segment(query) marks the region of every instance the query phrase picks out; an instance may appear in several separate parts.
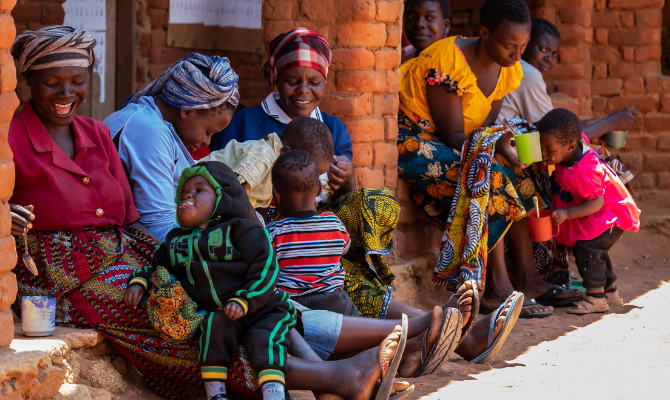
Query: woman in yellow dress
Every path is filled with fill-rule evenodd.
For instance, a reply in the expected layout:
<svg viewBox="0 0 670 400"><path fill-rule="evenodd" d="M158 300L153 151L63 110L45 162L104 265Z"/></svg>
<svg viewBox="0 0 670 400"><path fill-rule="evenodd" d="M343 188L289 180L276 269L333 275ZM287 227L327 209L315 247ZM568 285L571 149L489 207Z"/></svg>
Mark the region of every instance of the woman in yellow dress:
<svg viewBox="0 0 670 400"><path fill-rule="evenodd" d="M540 306L531 298L548 305L561 305L581 300L581 292L564 288L561 284L569 283L566 253L554 254L550 248L535 257L552 260L538 273L525 216L533 206L532 197L538 196L542 208L547 208L548 177L540 165L521 165L511 143L513 133L499 126L482 129L493 124L500 110L504 96L518 88L523 74L519 61L530 37L531 18L524 0L485 0L480 9L480 38L452 37L440 40L425 49L417 57L401 65L400 107L398 121L399 176L410 185L415 200L444 231L439 257L435 270L434 282L453 289L466 280L474 280L483 287L487 283L482 300L482 312L500 305L514 289L525 293L527 298L521 317L542 317L551 315L553 308ZM514 268L514 287L507 275L505 263L505 239ZM518 134L531 127L523 120L513 121Z"/></svg>

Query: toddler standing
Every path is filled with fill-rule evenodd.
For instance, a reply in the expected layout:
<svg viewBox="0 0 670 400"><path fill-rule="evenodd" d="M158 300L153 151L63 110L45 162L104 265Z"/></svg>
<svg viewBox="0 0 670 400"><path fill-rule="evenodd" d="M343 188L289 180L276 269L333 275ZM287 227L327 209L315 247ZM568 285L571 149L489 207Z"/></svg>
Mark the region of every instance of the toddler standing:
<svg viewBox="0 0 670 400"><path fill-rule="evenodd" d="M538 122L543 159L547 164L556 165L551 181L552 206L551 219L561 228L556 240L560 243L573 247L573 252L586 292L586 297L566 312L576 314L584 314L609 311L609 303L620 305L624 304L615 285L616 278L608 252L627 230L638 231L640 211L624 185L614 172L594 153L582 131L581 122L575 114L565 109L553 109Z"/></svg>

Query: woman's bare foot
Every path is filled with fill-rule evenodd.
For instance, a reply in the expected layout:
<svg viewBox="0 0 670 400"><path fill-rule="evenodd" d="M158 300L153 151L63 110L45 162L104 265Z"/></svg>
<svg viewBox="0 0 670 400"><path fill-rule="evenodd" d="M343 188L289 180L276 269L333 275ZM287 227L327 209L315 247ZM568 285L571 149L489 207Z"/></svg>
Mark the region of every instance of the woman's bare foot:
<svg viewBox="0 0 670 400"><path fill-rule="evenodd" d="M412 377L420 369L422 364L421 357L421 351L423 340L423 333L407 341L405 349L398 371L398 375L401 377ZM426 339L426 353L430 354L432 347L436 340L439 333L444 312L442 308L438 306L433 308L431 324L428 330L428 335Z"/></svg>
<svg viewBox="0 0 670 400"><path fill-rule="evenodd" d="M495 313L492 313L484 318L478 320L470 333L456 349L456 353L467 360L471 360L484 352L488 345L488 334L491 321ZM512 295L505 300L505 306L495 322L495 326L493 334L494 340L501 332L503 324L510 309L510 305L513 299Z"/></svg>
<svg viewBox="0 0 670 400"><path fill-rule="evenodd" d="M539 313L551 312L555 309L551 306L544 306L540 304L536 303L534 305L522 307L521 315ZM494 305L496 304L484 298L481 299L481 304L487 307L496 308L500 305Z"/></svg>
<svg viewBox="0 0 670 400"><path fill-rule="evenodd" d="M472 281L466 281L460 286L455 294L461 297L452 296L442 307L443 311L449 308L458 308L462 316L462 322L461 329L466 326L471 316L474 293L473 286L475 283Z"/></svg>

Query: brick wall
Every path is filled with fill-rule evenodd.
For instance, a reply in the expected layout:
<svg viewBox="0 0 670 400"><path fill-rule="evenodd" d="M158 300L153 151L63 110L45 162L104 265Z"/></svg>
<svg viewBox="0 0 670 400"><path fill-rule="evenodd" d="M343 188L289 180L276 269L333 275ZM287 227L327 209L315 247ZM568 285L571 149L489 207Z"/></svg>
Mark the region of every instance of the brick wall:
<svg viewBox="0 0 670 400"><path fill-rule="evenodd" d="M269 84L264 79L261 71L264 60L260 54L226 51L208 51L170 47L166 45L167 30L169 18L169 0L137 0L138 6L137 20L138 30L138 39L137 54L138 58L136 90L140 90L156 78L173 62L182 56L192 51L196 51L203 54L211 55L215 54L228 57L233 68L240 77L241 102L246 106L257 106L271 91Z"/></svg>
<svg viewBox="0 0 670 400"><path fill-rule="evenodd" d="M7 141L9 125L14 112L19 103L15 92L16 84L16 76L14 63L9 51L15 37L15 29L14 22L10 13L17 0L0 0L0 202L0 342L0 348L9 345L13 338L13 318L9 307L15 300L17 289L15 274L11 272L17 261L14 238L10 236L11 230L8 201L11 196L14 185L14 168L12 160L12 154Z"/></svg>

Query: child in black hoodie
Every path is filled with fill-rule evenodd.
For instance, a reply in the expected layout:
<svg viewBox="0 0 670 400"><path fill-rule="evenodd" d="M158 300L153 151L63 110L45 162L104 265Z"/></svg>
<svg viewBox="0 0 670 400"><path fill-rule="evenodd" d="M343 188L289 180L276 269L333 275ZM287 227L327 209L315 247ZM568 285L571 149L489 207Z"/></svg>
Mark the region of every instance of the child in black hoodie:
<svg viewBox="0 0 670 400"><path fill-rule="evenodd" d="M289 295L275 290L278 276L277 261L266 230L260 226L245 191L230 168L221 162L202 162L183 171L176 190L177 220L181 227L172 230L154 253L151 265L132 274L124 298L127 305L135 307L150 288L152 273L161 265L177 278L187 293L200 309L209 311L200 326L201 330L199 361L209 400L227 399L225 387L228 366L234 353L240 344L244 344L251 365L257 373L265 400L284 400L284 363L287 356L288 332L295 323L295 309L288 300Z"/></svg>

